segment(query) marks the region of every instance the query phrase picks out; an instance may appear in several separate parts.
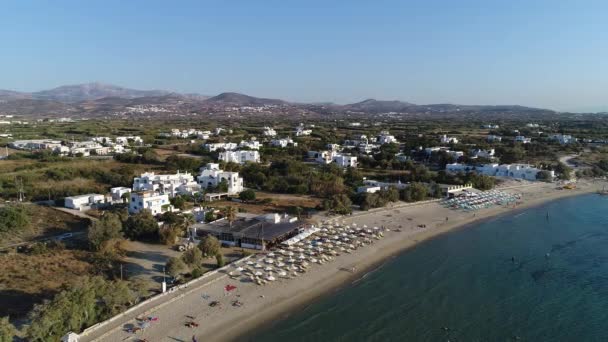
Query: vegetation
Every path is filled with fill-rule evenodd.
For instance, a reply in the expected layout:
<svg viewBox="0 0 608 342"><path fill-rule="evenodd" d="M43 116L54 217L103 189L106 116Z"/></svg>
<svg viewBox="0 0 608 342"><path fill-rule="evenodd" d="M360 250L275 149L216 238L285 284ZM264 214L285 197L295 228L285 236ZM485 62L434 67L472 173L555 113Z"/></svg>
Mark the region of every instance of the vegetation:
<svg viewBox="0 0 608 342"><path fill-rule="evenodd" d="M88 234L88 239L92 249L98 252L102 247L102 246L112 240L123 238L122 228L122 223L118 215L110 212L103 215L99 221L93 221L89 227Z"/></svg>
<svg viewBox="0 0 608 342"><path fill-rule="evenodd" d="M9 317L1 317L0 320L0 342L13 342L14 338L18 331L17 330L14 325L10 324Z"/></svg>
<svg viewBox="0 0 608 342"><path fill-rule="evenodd" d="M29 341L56 341L68 331L79 331L98 322L106 319L124 310L130 305L135 303L137 296L135 292L129 288L128 283L124 281L108 281L99 276L84 279L70 288L59 293L52 299L36 306L30 314L31 323L26 332Z"/></svg>
<svg viewBox="0 0 608 342"><path fill-rule="evenodd" d="M4 234L8 233L15 234L20 232L24 230L29 227L30 221L30 214L26 207L21 205L7 205L0 208L0 234Z"/></svg>
<svg viewBox="0 0 608 342"><path fill-rule="evenodd" d="M130 216L125 223L124 228L124 232L127 237L131 239L145 241L153 241L151 242L159 241L159 227L156 220L149 210L143 210L138 213Z"/></svg>
<svg viewBox="0 0 608 342"><path fill-rule="evenodd" d="M219 241L216 237L210 235L206 235L201 241L198 246L198 247L201 251L203 255L203 256L208 257L216 255L219 253L221 245Z"/></svg>
<svg viewBox="0 0 608 342"><path fill-rule="evenodd" d="M215 256L218 268L219 267L223 267L225 265L225 261L223 255L221 253L217 253Z"/></svg>
<svg viewBox="0 0 608 342"><path fill-rule="evenodd" d="M255 201L256 197L255 191L251 189L246 189L239 194L239 199L241 199L243 201L248 202Z"/></svg>
<svg viewBox="0 0 608 342"><path fill-rule="evenodd" d="M166 264L165 269L167 273L168 274L173 277L177 277L188 268L187 267L186 263L181 259L183 258L175 257L171 257Z"/></svg>

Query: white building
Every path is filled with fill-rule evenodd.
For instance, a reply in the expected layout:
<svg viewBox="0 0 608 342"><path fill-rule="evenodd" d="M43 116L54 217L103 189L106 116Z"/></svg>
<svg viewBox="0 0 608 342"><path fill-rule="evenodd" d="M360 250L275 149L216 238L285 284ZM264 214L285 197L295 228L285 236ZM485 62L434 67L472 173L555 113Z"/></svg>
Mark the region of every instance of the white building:
<svg viewBox="0 0 608 342"><path fill-rule="evenodd" d="M497 164L487 164L479 166L473 166L455 163L446 165L446 171L455 173L460 172L476 172L476 173L490 176L516 178L519 179L523 179L531 181L535 181L537 178L537 174L544 170L536 168L526 164L505 164L501 165ZM552 179L555 176L554 171L548 171L551 175Z"/></svg>
<svg viewBox="0 0 608 342"><path fill-rule="evenodd" d="M143 210L148 210L154 215L160 214L168 211L172 211L173 208L170 203L169 198L167 194L158 194L152 191L138 191L136 192L132 192L130 196L129 213L138 213Z"/></svg>
<svg viewBox="0 0 608 342"><path fill-rule="evenodd" d="M344 155L338 154L333 156L332 161L341 167L350 167L354 168L358 166L357 158L356 156Z"/></svg>
<svg viewBox="0 0 608 342"><path fill-rule="evenodd" d="M273 137L277 135L276 130L275 130L272 128L267 126L263 128L263 134L264 136Z"/></svg>
<svg viewBox="0 0 608 342"><path fill-rule="evenodd" d="M364 186L371 187L378 187L383 190L387 190L392 187L401 190L406 188L410 185L406 183L396 182L383 182L375 180L369 180L367 179L363 181L364 185Z"/></svg>
<svg viewBox="0 0 608 342"><path fill-rule="evenodd" d="M381 187L379 186L359 186L357 189L357 193L375 193L381 190Z"/></svg>
<svg viewBox="0 0 608 342"><path fill-rule="evenodd" d="M390 135L389 131L381 131L379 135L377 137L377 143L382 145L383 144L398 143L397 139L392 135Z"/></svg>
<svg viewBox="0 0 608 342"><path fill-rule="evenodd" d="M578 140L570 135L556 134L550 136L550 139L557 141L561 144L568 144L573 143L577 141Z"/></svg>
<svg viewBox="0 0 608 342"><path fill-rule="evenodd" d="M127 146L129 145L129 141L134 141L132 142L136 145L141 145L143 144L143 140L141 137L137 136L119 136L121 137L116 137L115 140L116 144L120 145Z"/></svg>
<svg viewBox="0 0 608 342"><path fill-rule="evenodd" d="M133 188L132 186L133 191L153 191L160 194L166 194L171 197L183 194L193 194L200 191L200 187L191 174L187 172L185 173L180 173L179 170L177 174L170 174L158 175L152 172L143 173L140 177L134 177Z"/></svg>
<svg viewBox="0 0 608 342"><path fill-rule="evenodd" d="M240 148L248 148L252 150L259 150L260 148L260 142L252 138L251 140L247 141L244 140L240 142L241 143L237 146Z"/></svg>
<svg viewBox="0 0 608 342"><path fill-rule="evenodd" d="M335 151L308 151L308 158L312 159L316 162L322 164L326 164L335 163L339 166L344 167L357 167L357 157L355 156L343 155Z"/></svg>
<svg viewBox="0 0 608 342"><path fill-rule="evenodd" d="M71 209L82 210L90 209L93 205L98 204L104 203L105 199L105 196L100 194L86 194L82 195L67 197L64 200L64 206Z"/></svg>
<svg viewBox="0 0 608 342"><path fill-rule="evenodd" d="M243 189L243 178L239 177L239 172L228 172L219 169L219 164L211 163L200 169L200 174L197 178L199 185L203 188L216 188L222 181L226 181L228 188L228 194L232 195L240 193Z"/></svg>
<svg viewBox="0 0 608 342"><path fill-rule="evenodd" d="M232 162L236 163L243 164L247 162L260 163L260 155L258 151L254 150L238 150L236 151L230 151L220 152L219 157L220 161L228 162Z"/></svg>
<svg viewBox="0 0 608 342"><path fill-rule="evenodd" d="M501 136L493 135L488 135L487 137L487 141L490 142L500 142L502 141L502 137Z"/></svg>
<svg viewBox="0 0 608 342"><path fill-rule="evenodd" d="M209 131L199 131L196 138L206 140L211 136L211 132Z"/></svg>
<svg viewBox="0 0 608 342"><path fill-rule="evenodd" d="M524 144L531 143L531 138L527 138L524 136L519 135L515 137L515 142L518 142Z"/></svg>
<svg viewBox="0 0 608 342"><path fill-rule="evenodd" d="M9 146L16 149L31 150L42 150L47 149L52 150L61 146L62 146L62 142L59 140L36 139L34 140L17 140L10 143L9 142Z"/></svg>
<svg viewBox="0 0 608 342"><path fill-rule="evenodd" d="M114 202L121 202L123 199L123 195L131 193L131 189L126 187L112 187L110 191L111 193L113 203Z"/></svg>
<svg viewBox="0 0 608 342"><path fill-rule="evenodd" d="M460 141L457 138L453 137L448 137L447 135L443 135L440 140L442 144L456 144Z"/></svg>
<svg viewBox="0 0 608 342"><path fill-rule="evenodd" d="M298 136L308 136L312 134L312 130L310 129L306 129L302 123L298 126L296 126L295 131L295 135Z"/></svg>
<svg viewBox="0 0 608 342"><path fill-rule="evenodd" d="M291 145L292 146L297 146L297 142L294 142L291 138L287 137L288 138L276 139L271 140L271 146L284 148Z"/></svg>
<svg viewBox="0 0 608 342"><path fill-rule="evenodd" d="M238 146L236 143L232 143L228 142L229 143L207 143L203 145L203 149L204 148L209 151L212 152L223 149L224 150L229 151L234 150L238 148Z"/></svg>
<svg viewBox="0 0 608 342"><path fill-rule="evenodd" d="M495 155L495 149L490 149L486 150L480 149L472 149L471 151L470 149L470 154L471 158L481 158L492 159Z"/></svg>

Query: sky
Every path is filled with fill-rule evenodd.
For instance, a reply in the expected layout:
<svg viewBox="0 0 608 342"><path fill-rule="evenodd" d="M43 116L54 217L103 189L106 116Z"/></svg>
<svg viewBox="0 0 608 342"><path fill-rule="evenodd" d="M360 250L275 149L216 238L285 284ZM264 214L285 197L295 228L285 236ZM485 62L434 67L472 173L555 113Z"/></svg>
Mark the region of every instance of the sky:
<svg viewBox="0 0 608 342"><path fill-rule="evenodd" d="M4 1L0 7L0 89L31 91L95 81L140 89L157 89L212 95L228 91L293 101L351 103L366 99L399 100L420 104L437 103L477 104L517 104L566 111L608 111L608 19L608 1L522 0L427 0L421 1L293 0L167 1L144 0L31 1Z"/></svg>

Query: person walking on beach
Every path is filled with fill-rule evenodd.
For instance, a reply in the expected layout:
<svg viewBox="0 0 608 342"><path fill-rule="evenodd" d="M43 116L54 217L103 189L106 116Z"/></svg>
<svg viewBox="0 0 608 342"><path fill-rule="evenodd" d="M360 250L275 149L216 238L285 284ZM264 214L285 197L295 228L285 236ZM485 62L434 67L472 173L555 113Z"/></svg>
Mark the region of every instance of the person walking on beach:
<svg viewBox="0 0 608 342"><path fill-rule="evenodd" d="M198 342L195 336L193 334L192 338L192 342Z"/></svg>

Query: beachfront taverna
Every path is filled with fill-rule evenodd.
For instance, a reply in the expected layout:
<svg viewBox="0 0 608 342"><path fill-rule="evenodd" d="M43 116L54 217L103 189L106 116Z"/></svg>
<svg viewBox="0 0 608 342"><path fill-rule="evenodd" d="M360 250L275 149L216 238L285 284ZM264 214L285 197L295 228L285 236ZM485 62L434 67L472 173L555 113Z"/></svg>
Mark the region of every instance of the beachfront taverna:
<svg viewBox="0 0 608 342"><path fill-rule="evenodd" d="M223 244L230 246L262 250L267 249L268 247L277 245L286 240L301 233L305 227L305 223L292 216L275 214L259 215L239 213L235 221L231 223L225 219L221 219L208 223L199 223L192 226L196 236L201 237L208 235L215 236Z"/></svg>

